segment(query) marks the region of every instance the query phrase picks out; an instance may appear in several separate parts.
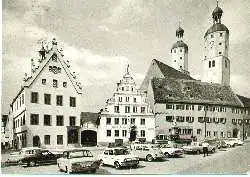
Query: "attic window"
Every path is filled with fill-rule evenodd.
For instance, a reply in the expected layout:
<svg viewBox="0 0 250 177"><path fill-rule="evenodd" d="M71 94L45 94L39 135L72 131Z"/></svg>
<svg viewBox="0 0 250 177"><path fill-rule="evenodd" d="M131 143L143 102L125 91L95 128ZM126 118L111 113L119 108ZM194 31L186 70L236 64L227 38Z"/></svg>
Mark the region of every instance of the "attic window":
<svg viewBox="0 0 250 177"><path fill-rule="evenodd" d="M221 41L219 44L220 45L222 45Z"/></svg>
<svg viewBox="0 0 250 177"><path fill-rule="evenodd" d="M46 85L46 79L42 79L42 84L45 85Z"/></svg>
<svg viewBox="0 0 250 177"><path fill-rule="evenodd" d="M215 36L212 34L211 37L212 38Z"/></svg>
<svg viewBox="0 0 250 177"><path fill-rule="evenodd" d="M222 37L223 33L220 33L220 37Z"/></svg>
<svg viewBox="0 0 250 177"><path fill-rule="evenodd" d="M67 82L63 82L63 87L66 88L67 86Z"/></svg>
<svg viewBox="0 0 250 177"><path fill-rule="evenodd" d="M180 52L182 52L182 49L180 49Z"/></svg>
<svg viewBox="0 0 250 177"><path fill-rule="evenodd" d="M182 57L179 58L182 59Z"/></svg>
<svg viewBox="0 0 250 177"><path fill-rule="evenodd" d="M54 54L52 56L52 61L58 62L57 61L57 56L58 55Z"/></svg>
<svg viewBox="0 0 250 177"><path fill-rule="evenodd" d="M222 52L219 52L219 54L222 54Z"/></svg>

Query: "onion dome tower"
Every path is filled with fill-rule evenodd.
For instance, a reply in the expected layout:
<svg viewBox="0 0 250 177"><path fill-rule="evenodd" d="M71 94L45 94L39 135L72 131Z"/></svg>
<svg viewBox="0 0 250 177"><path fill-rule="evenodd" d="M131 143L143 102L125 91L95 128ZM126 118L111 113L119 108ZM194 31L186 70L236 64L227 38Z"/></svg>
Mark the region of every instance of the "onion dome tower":
<svg viewBox="0 0 250 177"><path fill-rule="evenodd" d="M218 1L217 0L217 5L213 12L212 11L213 24L206 32L204 36L205 41L204 48L203 69L203 76L202 80L205 82L217 83L225 85L230 85L230 61L228 57L229 43L229 31L227 27L223 24L221 22L223 11L218 5Z"/></svg>
<svg viewBox="0 0 250 177"><path fill-rule="evenodd" d="M183 41L184 30L179 26L179 27L176 31L177 42L172 45L171 51L172 63L172 67L179 71L180 71L186 74L189 74L188 69L188 45L185 43Z"/></svg>

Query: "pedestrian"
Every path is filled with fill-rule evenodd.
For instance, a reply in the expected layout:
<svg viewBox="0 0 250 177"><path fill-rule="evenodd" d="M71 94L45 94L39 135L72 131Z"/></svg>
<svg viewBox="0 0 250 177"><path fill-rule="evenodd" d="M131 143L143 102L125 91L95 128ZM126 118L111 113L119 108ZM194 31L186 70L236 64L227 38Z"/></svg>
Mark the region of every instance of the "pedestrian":
<svg viewBox="0 0 250 177"><path fill-rule="evenodd" d="M208 157L208 148L209 144L205 142L201 145L203 146L203 152L205 158L206 154Z"/></svg>

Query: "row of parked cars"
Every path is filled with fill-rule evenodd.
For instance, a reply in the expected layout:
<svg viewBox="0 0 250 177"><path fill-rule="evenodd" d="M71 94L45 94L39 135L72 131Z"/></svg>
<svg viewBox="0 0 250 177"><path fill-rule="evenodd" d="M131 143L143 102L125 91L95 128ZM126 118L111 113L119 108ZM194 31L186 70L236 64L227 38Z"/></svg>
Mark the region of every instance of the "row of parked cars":
<svg viewBox="0 0 250 177"><path fill-rule="evenodd" d="M53 153L48 150L35 147L23 148L20 152L12 153L6 163L18 163L19 165L34 166L44 164L57 164L59 170L69 173L76 172L90 172L94 173L101 165L108 165L113 166L118 169L124 167L137 168L139 164L140 160L152 161L155 160L163 160L170 157L182 157L186 153L193 153L198 154L203 152L203 143L208 143L208 152L214 153L217 149L224 148L233 147L237 145L243 145L243 142L239 139L235 138L231 138L226 140L207 140L200 142L192 142L188 145L180 147L181 148L174 147L169 144L132 144L126 147L115 147L105 148L103 152L97 156L93 156L90 150L81 148L82 149L76 149L66 150L62 153Z"/></svg>

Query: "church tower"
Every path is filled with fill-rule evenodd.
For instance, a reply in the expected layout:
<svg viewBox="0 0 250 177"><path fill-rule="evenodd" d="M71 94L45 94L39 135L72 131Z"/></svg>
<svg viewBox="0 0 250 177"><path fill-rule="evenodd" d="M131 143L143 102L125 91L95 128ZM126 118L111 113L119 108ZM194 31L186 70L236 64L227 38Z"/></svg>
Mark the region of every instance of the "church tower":
<svg viewBox="0 0 250 177"><path fill-rule="evenodd" d="M213 12L212 11L213 24L206 32L204 37L205 41L204 48L203 69L203 77L202 79L204 82L217 83L224 85L230 85L230 60L228 59L229 41L229 31L227 27L223 24L221 23L221 19L223 11L219 6L218 8L218 2L217 0L217 5Z"/></svg>
<svg viewBox="0 0 250 177"><path fill-rule="evenodd" d="M173 44L171 49L172 63L172 67L179 71L180 71L186 74L189 74L188 69L188 45L184 43L182 39L183 39L184 31L180 26L179 27L176 31L177 42Z"/></svg>

